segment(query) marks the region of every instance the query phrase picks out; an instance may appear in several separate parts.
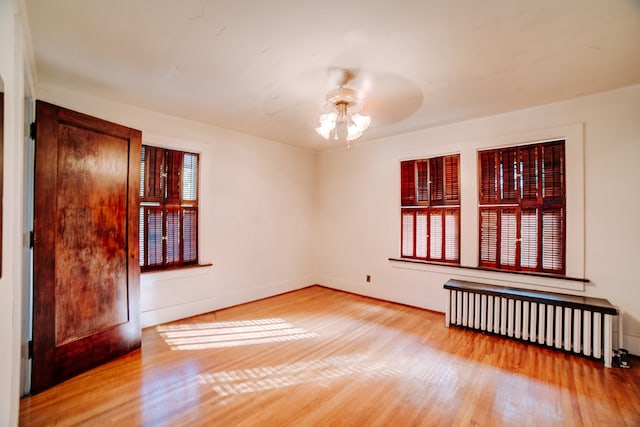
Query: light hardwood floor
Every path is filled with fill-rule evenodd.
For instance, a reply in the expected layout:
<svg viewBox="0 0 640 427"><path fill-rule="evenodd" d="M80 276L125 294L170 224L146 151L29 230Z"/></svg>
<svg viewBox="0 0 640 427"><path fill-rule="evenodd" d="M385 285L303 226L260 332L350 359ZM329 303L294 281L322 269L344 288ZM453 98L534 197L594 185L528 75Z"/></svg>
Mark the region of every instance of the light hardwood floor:
<svg viewBox="0 0 640 427"><path fill-rule="evenodd" d="M144 330L142 349L20 402L20 424L25 426L70 425L107 426L183 426L187 425L226 426L494 426L640 426L640 360L633 358L631 369L603 368L603 363L507 339L444 326L445 315L313 286L302 290Z"/></svg>

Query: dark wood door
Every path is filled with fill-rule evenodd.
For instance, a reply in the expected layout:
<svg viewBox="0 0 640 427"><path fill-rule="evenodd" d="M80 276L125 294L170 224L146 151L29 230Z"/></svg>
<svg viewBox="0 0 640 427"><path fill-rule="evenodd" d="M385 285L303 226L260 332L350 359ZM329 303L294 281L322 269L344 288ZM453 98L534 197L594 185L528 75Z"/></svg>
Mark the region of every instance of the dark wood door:
<svg viewBox="0 0 640 427"><path fill-rule="evenodd" d="M141 340L139 304L138 217L141 132L37 100L36 111L34 264L32 393L36 393L139 347Z"/></svg>

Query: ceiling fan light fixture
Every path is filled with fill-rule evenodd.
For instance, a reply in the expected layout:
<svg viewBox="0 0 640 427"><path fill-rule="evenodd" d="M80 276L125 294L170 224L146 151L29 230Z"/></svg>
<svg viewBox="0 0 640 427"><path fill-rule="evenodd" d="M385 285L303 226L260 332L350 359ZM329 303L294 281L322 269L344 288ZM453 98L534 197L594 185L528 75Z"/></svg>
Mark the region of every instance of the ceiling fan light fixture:
<svg viewBox="0 0 640 427"><path fill-rule="evenodd" d="M340 87L328 93L324 107L324 113L320 116L319 121L320 126L315 131L324 138L338 140L342 138L348 143L360 137L371 123L371 117L357 113L363 108L363 100L359 98L354 90L340 86Z"/></svg>
<svg viewBox="0 0 640 427"><path fill-rule="evenodd" d="M351 116L351 122L348 126L348 135L347 140L349 141L354 140L360 137L369 126L371 122L370 116L363 115L356 113Z"/></svg>
<svg viewBox="0 0 640 427"><path fill-rule="evenodd" d="M331 136L332 130L334 130L336 126L337 117L337 113L332 112L330 113L325 113L320 116L319 121L320 126L316 128L316 132L324 138L328 140Z"/></svg>

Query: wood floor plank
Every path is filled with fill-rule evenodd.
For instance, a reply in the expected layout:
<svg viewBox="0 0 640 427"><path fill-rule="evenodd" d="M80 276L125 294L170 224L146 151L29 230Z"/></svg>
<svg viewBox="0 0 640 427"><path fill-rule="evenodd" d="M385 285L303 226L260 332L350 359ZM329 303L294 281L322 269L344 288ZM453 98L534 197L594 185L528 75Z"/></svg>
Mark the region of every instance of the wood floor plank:
<svg viewBox="0 0 640 427"><path fill-rule="evenodd" d="M139 426L328 426L640 426L640 361L632 359L632 369L605 369L601 362L507 339L456 328L445 328L442 314L313 286L306 289L143 330L142 349L21 401L20 424L26 426Z"/></svg>

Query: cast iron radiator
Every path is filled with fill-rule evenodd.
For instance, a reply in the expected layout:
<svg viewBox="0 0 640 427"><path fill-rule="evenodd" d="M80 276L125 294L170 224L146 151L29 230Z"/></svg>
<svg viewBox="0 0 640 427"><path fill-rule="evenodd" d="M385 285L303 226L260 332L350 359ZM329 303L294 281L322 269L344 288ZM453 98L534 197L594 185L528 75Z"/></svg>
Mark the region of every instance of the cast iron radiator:
<svg viewBox="0 0 640 427"><path fill-rule="evenodd" d="M447 328L451 325L469 328L538 344L602 360L607 368L612 366L612 327L613 317L619 313L606 299L594 298L531 290L519 289L450 279L444 286L446 293L446 311L445 320Z"/></svg>

